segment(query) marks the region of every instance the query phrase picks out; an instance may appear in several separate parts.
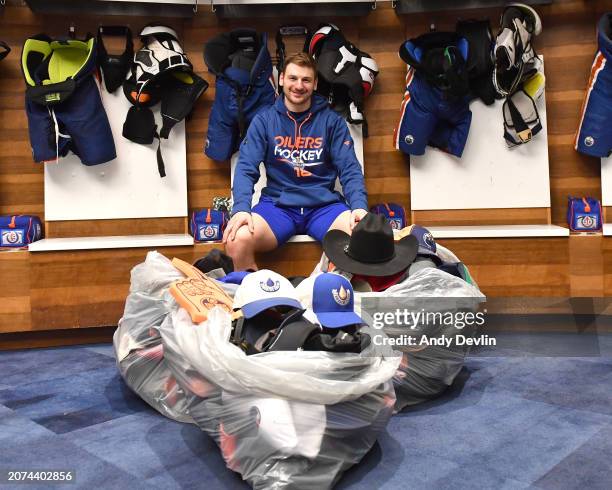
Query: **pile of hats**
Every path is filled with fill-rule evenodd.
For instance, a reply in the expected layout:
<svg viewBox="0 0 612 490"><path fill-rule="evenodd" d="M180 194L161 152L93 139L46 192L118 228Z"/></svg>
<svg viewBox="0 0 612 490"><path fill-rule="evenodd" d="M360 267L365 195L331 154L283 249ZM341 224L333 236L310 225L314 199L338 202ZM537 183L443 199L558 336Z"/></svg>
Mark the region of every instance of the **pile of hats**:
<svg viewBox="0 0 612 490"><path fill-rule="evenodd" d="M324 255L316 271L336 272L349 278L356 292L382 292L414 276L420 271L429 268L442 270L473 285L474 283L466 267L451 254L442 255L438 253L438 248L433 236L426 228L418 225L411 225L400 230L394 230L383 214L368 213L354 229L351 236L340 230L332 230L327 233L323 242Z"/></svg>
<svg viewBox="0 0 612 490"><path fill-rule="evenodd" d="M361 295L366 292L368 297L391 297L395 294L403 299L398 302L398 308L408 306L406 298L413 297L412 307L416 312L423 306L429 309L450 309L450 314L465 310L474 313L484 297L471 277L467 267L445 248L437 245L432 234L423 226L413 225L395 231L385 215L368 213L349 235L339 230L329 231L323 241L324 254L313 275L321 271L331 271L349 278L356 293L357 308L361 313ZM420 403L438 396L451 385L461 370L465 357L469 352L469 346L451 342L449 346L427 345L414 348L402 347L403 358L393 380L397 399L395 409L399 411L407 406ZM442 325L423 323L419 325L412 325L411 335L443 336L449 338L459 335L470 336L476 333L475 327L450 323ZM383 329L390 337L406 334L409 329L407 325L386 325ZM460 302L444 300L448 297L461 298ZM421 298L420 303L415 303L415 298Z"/></svg>
<svg viewBox="0 0 612 490"><path fill-rule="evenodd" d="M241 309L243 316L235 320L231 341L242 348L248 355L266 352L298 350L360 353L369 343L371 338L366 334L362 335L358 329L365 323L354 311L353 289L347 279L337 274L325 273L317 277L311 292L313 299L311 310L304 307L298 298L297 291L288 279L270 270L260 270L246 276L236 291L234 299L234 309Z"/></svg>
<svg viewBox="0 0 612 490"><path fill-rule="evenodd" d="M324 255L310 278L294 278L295 289L287 279L271 271L233 271L233 266L227 268L228 257L215 250L195 264L224 283L234 298L234 308L243 310L244 318L234 321L232 341L250 355L273 350L314 350L360 352L371 340L367 334L360 333L358 327L364 323L355 310L361 312L361 295L367 292L369 297L394 295L432 298L450 296L476 299L467 306L471 312L484 298L471 276L467 267L451 252L437 244L430 231L419 225L406 226L400 229L393 228L390 217L385 213L368 213L354 229L352 235L335 229L328 232L323 241ZM397 400L395 409L399 411L406 406L416 404L438 396L451 385L462 367L470 346L458 346L454 343L449 347L431 345L414 349L404 349L402 361L394 379ZM421 325L416 332L436 336L473 335L476 330L450 324L442 326ZM406 334L406 326L387 325L384 330L390 337ZM277 308L286 308L281 314Z"/></svg>

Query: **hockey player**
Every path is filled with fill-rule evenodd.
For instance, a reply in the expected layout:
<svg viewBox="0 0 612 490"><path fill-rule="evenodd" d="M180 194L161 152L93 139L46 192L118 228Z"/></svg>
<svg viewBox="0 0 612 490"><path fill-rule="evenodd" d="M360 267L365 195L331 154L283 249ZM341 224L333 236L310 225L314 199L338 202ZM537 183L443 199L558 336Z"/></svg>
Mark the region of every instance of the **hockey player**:
<svg viewBox="0 0 612 490"><path fill-rule="evenodd" d="M254 253L273 250L296 234L306 233L320 242L328 229L339 229L349 233L355 225L367 212L367 198L362 171L354 150L354 144L344 120L329 107L325 98L313 94L318 81L315 61L307 53L300 53L287 58L279 80L284 92L274 105L261 111L253 120L241 146L233 186L233 214L224 233L227 254L232 257L236 270L257 269ZM263 189L260 202L251 209L253 188L260 176L259 163L264 161L268 185ZM337 176L342 186L344 197L333 189Z"/></svg>

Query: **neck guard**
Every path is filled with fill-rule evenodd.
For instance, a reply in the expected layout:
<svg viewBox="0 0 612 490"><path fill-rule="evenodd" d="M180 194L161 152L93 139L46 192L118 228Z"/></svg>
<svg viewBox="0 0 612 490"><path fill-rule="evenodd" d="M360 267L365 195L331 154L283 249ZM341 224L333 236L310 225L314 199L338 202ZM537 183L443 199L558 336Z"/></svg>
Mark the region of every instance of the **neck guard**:
<svg viewBox="0 0 612 490"><path fill-rule="evenodd" d="M492 81L493 64L492 49L494 43L489 20L466 20L464 21L459 21L456 26L456 31L459 36L466 39L469 47L466 68L468 72L470 90L473 94L481 99L485 104L490 105L495 101L496 91Z"/></svg>
<svg viewBox="0 0 612 490"><path fill-rule="evenodd" d="M316 59L319 78L317 92L328 98L333 109L343 115L347 121L357 124L363 124L363 135L367 138L367 123L364 113L364 100L372 91L375 79L379 71L377 63L369 54L361 51L346 39L338 27L332 24L322 24L312 35L307 38L304 50L310 54Z"/></svg>
<svg viewBox="0 0 612 490"><path fill-rule="evenodd" d="M461 97L467 95L469 91L467 60L469 52L468 40L452 32L431 32L409 40L402 44L399 51L400 58L415 69L431 85L452 97Z"/></svg>
<svg viewBox="0 0 612 490"><path fill-rule="evenodd" d="M98 54L98 65L103 74L104 81L107 91L111 93L122 85L130 68L133 56L133 46L131 30L125 26L100 26L98 30L97 40ZM104 36L125 37L125 49L121 55L112 55L107 52L103 39Z"/></svg>
<svg viewBox="0 0 612 490"><path fill-rule="evenodd" d="M209 69L215 76L227 79L242 87L261 85L267 82L272 73L272 63L267 47L267 33L258 34L254 29L237 29L217 36L206 43L204 51L204 61Z"/></svg>
<svg viewBox="0 0 612 490"><path fill-rule="evenodd" d="M276 53L277 63L276 65L278 76L282 73L286 56L286 47L283 38L287 36L300 36L308 38L309 34L309 31L307 27L302 25L284 25L286 26L281 26L277 32L275 40L276 42Z"/></svg>
<svg viewBox="0 0 612 490"><path fill-rule="evenodd" d="M193 72L191 64L180 46L176 32L167 26L150 25L144 28L140 34L143 45L141 49L135 53L130 75L123 84L124 93L133 106L128 113L123 129L123 136L137 143L152 144L155 138L167 139L173 126L184 119L191 112L196 101L208 87L208 83ZM158 134L153 115L149 107L161 101L162 127ZM160 176L165 177L165 167L161 152L161 141L157 150L157 160Z"/></svg>
<svg viewBox="0 0 612 490"><path fill-rule="evenodd" d="M22 70L26 84L26 97L33 102L47 106L59 104L67 100L82 81L92 74L96 66L96 38L90 38L84 41L72 39L53 40L46 35L42 34L27 39L24 44L22 54Z"/></svg>

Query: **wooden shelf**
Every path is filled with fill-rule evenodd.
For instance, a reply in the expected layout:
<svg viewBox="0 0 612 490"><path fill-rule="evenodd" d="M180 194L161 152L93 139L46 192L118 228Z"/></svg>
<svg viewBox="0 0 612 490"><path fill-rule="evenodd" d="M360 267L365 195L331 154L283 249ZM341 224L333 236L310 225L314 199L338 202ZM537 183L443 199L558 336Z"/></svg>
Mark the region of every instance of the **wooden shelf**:
<svg viewBox="0 0 612 490"><path fill-rule="evenodd" d="M113 236L95 237L61 238L53 238L40 240L29 245L29 252L39 252L77 250L113 249L134 248L162 247L179 246L191 246L194 242L192 236L184 234L168 234L164 235Z"/></svg>
<svg viewBox="0 0 612 490"><path fill-rule="evenodd" d="M443 238L517 238L540 237L566 237L570 236L569 229L555 225L541 224L543 225L499 225L477 226L449 226L427 227L436 239Z"/></svg>

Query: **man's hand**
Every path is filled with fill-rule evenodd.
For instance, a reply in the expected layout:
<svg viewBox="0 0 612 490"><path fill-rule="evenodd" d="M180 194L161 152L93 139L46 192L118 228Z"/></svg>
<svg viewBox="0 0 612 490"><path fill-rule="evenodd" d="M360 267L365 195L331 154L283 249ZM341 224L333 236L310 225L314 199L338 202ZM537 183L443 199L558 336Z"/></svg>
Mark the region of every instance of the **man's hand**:
<svg viewBox="0 0 612 490"><path fill-rule="evenodd" d="M356 209L351 212L350 221L350 227L351 231L353 230L356 225L368 212L367 210L363 209Z"/></svg>
<svg viewBox="0 0 612 490"><path fill-rule="evenodd" d="M252 217L250 213L241 211L233 215L229 221L224 231L223 238L223 243L227 243L227 241L234 241L237 232L241 227L246 225L248 227L250 234L254 233L254 229Z"/></svg>

